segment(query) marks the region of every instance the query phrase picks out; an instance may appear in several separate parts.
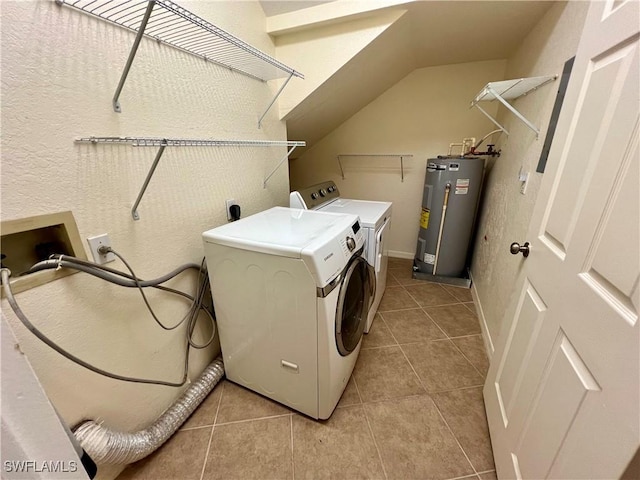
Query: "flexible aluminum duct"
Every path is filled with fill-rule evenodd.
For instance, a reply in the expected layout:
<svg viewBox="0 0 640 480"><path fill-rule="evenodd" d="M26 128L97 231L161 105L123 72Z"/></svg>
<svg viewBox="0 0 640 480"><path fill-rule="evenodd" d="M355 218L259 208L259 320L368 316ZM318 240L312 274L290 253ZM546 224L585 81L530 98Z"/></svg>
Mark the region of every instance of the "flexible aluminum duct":
<svg viewBox="0 0 640 480"><path fill-rule="evenodd" d="M97 464L128 464L139 460L149 455L162 445L184 422L213 389L224 375L224 366L221 358L217 358L206 368L198 379L183 393L181 397L152 424L148 428L133 433L115 432L92 421L88 421L81 424L73 431L82 447Z"/></svg>

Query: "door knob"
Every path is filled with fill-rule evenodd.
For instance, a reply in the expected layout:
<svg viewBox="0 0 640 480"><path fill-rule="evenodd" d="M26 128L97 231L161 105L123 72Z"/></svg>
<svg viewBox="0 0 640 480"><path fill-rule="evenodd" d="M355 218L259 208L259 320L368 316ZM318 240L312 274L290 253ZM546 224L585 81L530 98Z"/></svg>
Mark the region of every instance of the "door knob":
<svg viewBox="0 0 640 480"><path fill-rule="evenodd" d="M510 245L510 253L514 255L517 255L518 253L522 253L525 258L528 257L529 253L530 253L529 242L525 242L523 246L519 245L516 241Z"/></svg>

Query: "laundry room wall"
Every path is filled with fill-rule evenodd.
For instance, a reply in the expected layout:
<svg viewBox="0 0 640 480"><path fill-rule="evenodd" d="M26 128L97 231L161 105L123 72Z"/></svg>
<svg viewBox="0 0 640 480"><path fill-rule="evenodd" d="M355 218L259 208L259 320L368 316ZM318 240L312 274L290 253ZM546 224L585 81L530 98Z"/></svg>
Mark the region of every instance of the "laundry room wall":
<svg viewBox="0 0 640 480"><path fill-rule="evenodd" d="M225 199L235 198L245 215L288 203L289 181L286 161L263 189L263 179L286 153L285 147L168 147L139 207L140 221L133 221L130 211L158 148L76 144L74 138L93 136L137 136L204 139L286 140L286 125L278 119L277 105L267 114L259 130L256 122L277 91L277 81L264 83L148 39L143 39L121 96L122 114L113 112L111 101L135 34L49 0L2 2L1 29L2 133L1 217L3 221L71 210L83 241L88 237L108 232L113 248L122 254L141 278L155 278L189 262L200 263L203 257L201 232L226 222ZM167 333L154 323L136 290L117 287L81 272L18 294L16 299L30 320L53 340L78 357L108 371L124 375L172 381L180 379L183 366L185 327ZM71 427L84 419L95 419L116 430L135 431L149 424L179 396L183 388L127 383L101 377L65 360L27 332L3 299L2 312L16 334L20 350L26 354L56 409ZM275 47L264 29L265 16L258 2L183 1L180 5L273 56ZM148 291L149 300L163 323L171 325L178 322L189 306L180 297ZM215 347L191 353L190 378L195 379L217 352ZM193 288L195 275L191 273L168 285L184 289ZM207 323L201 322L201 338L208 333ZM119 260L107 266L125 270Z"/></svg>
<svg viewBox="0 0 640 480"><path fill-rule="evenodd" d="M539 137L515 116L504 108L500 109L498 120L510 133L509 137L502 133L497 141L502 154L499 158L489 161L484 190L484 201L478 221L478 231L471 270L484 332L491 351L504 321L503 316L510 300L515 279L524 265L522 256L509 255L509 245L513 242L523 243L528 240L527 235L530 219L544 173L536 173L536 168L543 146L560 79L514 101L513 105L529 120L541 129ZM508 60L505 78L515 78L561 74L565 61L574 56L590 2L556 3L527 36L518 49ZM521 194L518 176L521 170L530 174L525 195Z"/></svg>
<svg viewBox="0 0 640 480"><path fill-rule="evenodd" d="M478 110L469 108L470 102L487 82L504 79L505 60L486 61L416 69L346 121L299 157L290 161L290 173L291 189L297 189L326 180L335 180L342 197L393 202L392 227L389 242L390 256L413 258L417 239L426 164L428 158L447 154L450 143L456 143L467 137L481 138L496 127ZM404 181L401 180L400 158L395 157L343 157L344 180L337 161L337 155L350 153L385 154L409 154L414 156L404 159ZM488 104L487 111L496 113L498 105Z"/></svg>

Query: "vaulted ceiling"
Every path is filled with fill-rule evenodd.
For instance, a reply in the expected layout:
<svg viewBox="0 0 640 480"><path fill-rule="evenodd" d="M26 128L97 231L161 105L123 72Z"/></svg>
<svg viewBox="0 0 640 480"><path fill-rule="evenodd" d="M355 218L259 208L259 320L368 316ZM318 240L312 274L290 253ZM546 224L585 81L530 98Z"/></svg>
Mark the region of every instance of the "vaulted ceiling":
<svg viewBox="0 0 640 480"><path fill-rule="evenodd" d="M276 45L290 43L289 39L306 32L310 35L324 36L323 31L338 23L344 28L373 15L388 15L394 11L403 12L351 58L325 78L307 78L301 81L313 83L314 89L296 101L296 105L284 112L290 139L303 140L310 146L330 132L416 68L508 58L555 1L423 1L373 0L365 1L339 0L332 2L272 2L263 0L262 4L267 16L267 30L275 39ZM305 44L301 43L297 58L305 56ZM295 68L295 57L290 55L290 65ZM359 11L356 5L368 5Z"/></svg>

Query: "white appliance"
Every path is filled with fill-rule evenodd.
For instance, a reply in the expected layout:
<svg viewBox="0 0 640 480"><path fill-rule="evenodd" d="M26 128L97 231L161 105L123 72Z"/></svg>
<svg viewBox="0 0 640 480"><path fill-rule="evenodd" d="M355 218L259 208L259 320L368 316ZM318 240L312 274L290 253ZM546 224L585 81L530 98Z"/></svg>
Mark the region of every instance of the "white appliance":
<svg viewBox="0 0 640 480"><path fill-rule="evenodd" d="M363 231L357 216L276 207L202 233L226 375L228 379L317 419L329 418L346 386L358 356L370 298L370 273L362 254L364 243Z"/></svg>
<svg viewBox="0 0 640 480"><path fill-rule="evenodd" d="M328 181L298 191L290 192L290 208L307 209L326 212L354 214L359 216L364 231L365 245L364 256L368 263L375 273L374 291L365 328L365 333L369 332L375 315L386 287L386 282L388 259L387 239L391 221L392 202L366 201L340 198L338 189L334 182Z"/></svg>

